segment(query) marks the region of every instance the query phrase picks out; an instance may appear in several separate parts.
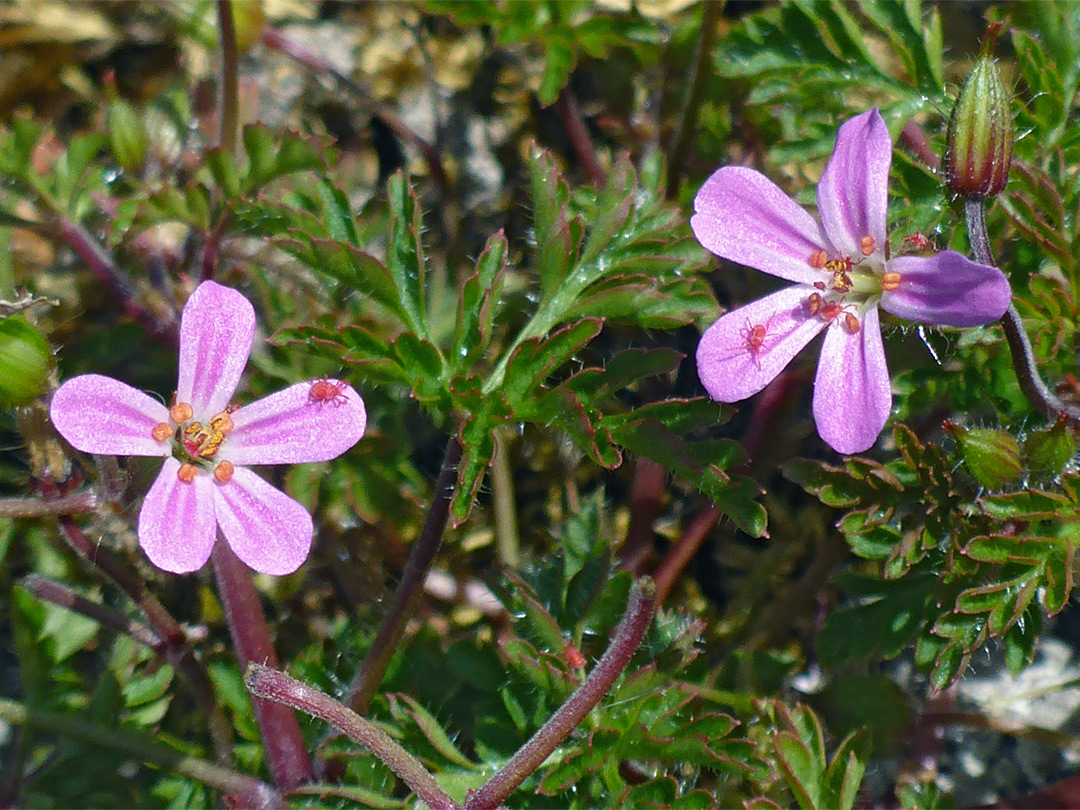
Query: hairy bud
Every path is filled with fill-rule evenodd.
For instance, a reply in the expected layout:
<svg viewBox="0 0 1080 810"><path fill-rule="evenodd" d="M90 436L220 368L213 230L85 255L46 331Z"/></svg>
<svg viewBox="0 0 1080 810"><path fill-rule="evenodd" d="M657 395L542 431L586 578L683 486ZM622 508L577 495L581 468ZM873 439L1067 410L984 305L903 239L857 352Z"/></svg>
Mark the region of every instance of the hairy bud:
<svg viewBox="0 0 1080 810"><path fill-rule="evenodd" d="M0 407L8 408L27 405L46 390L49 372L53 359L51 347L43 334L21 316L13 315L0 321Z"/></svg>
<svg viewBox="0 0 1080 810"><path fill-rule="evenodd" d="M1020 445L1016 438L1004 430L983 428L963 428L947 419L943 424L943 429L956 440L958 449L970 473L980 485L989 489L998 489L1017 480L1022 472Z"/></svg>

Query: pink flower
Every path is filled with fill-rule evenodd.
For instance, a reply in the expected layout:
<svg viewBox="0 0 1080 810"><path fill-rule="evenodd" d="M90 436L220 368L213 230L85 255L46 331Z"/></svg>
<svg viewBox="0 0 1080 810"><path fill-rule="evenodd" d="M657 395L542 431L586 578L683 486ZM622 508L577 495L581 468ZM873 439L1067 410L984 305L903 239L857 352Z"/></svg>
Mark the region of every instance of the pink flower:
<svg viewBox="0 0 1080 810"><path fill-rule="evenodd" d="M724 315L704 333L696 353L699 376L708 393L716 400L735 403L763 389L817 333L826 331L815 381L813 412L820 437L839 453L857 453L872 447L891 410L891 390L880 330L878 306L896 316L923 323L964 327L992 322L1002 317L1012 297L1008 280L998 268L974 263L954 250L930 256L888 256L886 223L887 189L892 147L886 126L876 108L844 122L816 193L821 224L764 176L747 168L725 167L714 173L697 193L691 227L701 244L721 257L797 283Z"/></svg>
<svg viewBox="0 0 1080 810"><path fill-rule="evenodd" d="M304 507L245 466L325 461L337 457L355 444L365 431L366 415L362 399L349 385L332 379L299 383L241 408L230 404L252 346L256 316L252 305L237 291L209 281L201 284L190 297L182 314L177 394L172 408L122 382L100 375L84 375L69 380L56 391L51 404L51 418L58 431L78 450L96 454L164 457L165 463L145 499L138 520L138 539L153 564L177 574L198 570L210 556L218 528L237 556L257 572L279 575L293 572L306 560L312 541L314 523Z"/></svg>

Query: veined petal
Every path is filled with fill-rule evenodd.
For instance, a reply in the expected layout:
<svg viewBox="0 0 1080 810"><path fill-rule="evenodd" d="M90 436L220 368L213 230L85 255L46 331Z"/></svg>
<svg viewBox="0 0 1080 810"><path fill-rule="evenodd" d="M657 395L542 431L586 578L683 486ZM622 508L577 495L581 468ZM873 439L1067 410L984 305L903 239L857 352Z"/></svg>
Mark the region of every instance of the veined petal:
<svg viewBox="0 0 1080 810"><path fill-rule="evenodd" d="M198 286L185 305L181 321L177 401L189 403L198 417L208 418L224 409L235 391L251 350L255 323L254 309L248 300L237 291L207 280Z"/></svg>
<svg viewBox="0 0 1080 810"><path fill-rule="evenodd" d="M887 263L886 270L900 274L899 289L882 294L881 306L889 313L905 319L928 324L968 327L992 322L999 319L1007 309L1012 297L1009 281L999 268L975 263L956 251L945 251L929 257L897 256Z"/></svg>
<svg viewBox="0 0 1080 810"><path fill-rule="evenodd" d="M861 240L868 235L874 239L879 250L883 250L886 233L887 187L892 154L892 144L886 125L875 108L846 121L840 128L834 150L819 182L817 193L818 208L825 234L840 253L853 257L861 257Z"/></svg>
<svg viewBox="0 0 1080 810"><path fill-rule="evenodd" d="M865 451L875 443L890 414L891 406L891 387L881 336L877 306L868 309L862 319L859 331L853 334L846 329L841 318L837 318L826 332L816 376L813 400L813 411L818 432L822 439L837 452L847 454Z"/></svg>
<svg viewBox="0 0 1080 810"><path fill-rule="evenodd" d="M810 284L820 279L821 272L810 265L810 257L821 249L830 252L821 227L812 216L763 175L755 171L739 167L724 167L715 172L705 183L695 197L695 212L690 221L695 236L704 247L722 257L791 281Z"/></svg>
<svg viewBox="0 0 1080 810"><path fill-rule="evenodd" d="M218 523L231 548L244 563L258 572L275 575L291 574L306 560L311 546L314 529L312 519L302 505L271 485L249 469L237 466L230 481L225 484L213 483L215 510Z"/></svg>
<svg viewBox="0 0 1080 810"><path fill-rule="evenodd" d="M179 461L171 457L166 459L161 471L146 496L139 515L138 526L139 541L151 562L161 569L175 573L187 573L201 568L210 556L215 539L216 527L211 478L205 474L197 474L189 484L178 479Z"/></svg>
<svg viewBox="0 0 1080 810"><path fill-rule="evenodd" d="M241 408L232 413L234 427L221 452L221 457L237 465L285 464L323 461L337 457L353 446L362 437L366 424L366 414L362 400L353 388L337 379L299 383Z"/></svg>
<svg viewBox="0 0 1080 810"><path fill-rule="evenodd" d="M711 398L724 402L735 402L755 394L772 381L804 346L826 326L825 321L808 313L807 302L814 289L802 286L786 288L726 314L706 330L697 348L696 359L699 377Z"/></svg>
<svg viewBox="0 0 1080 810"><path fill-rule="evenodd" d="M167 456L171 451L170 440L159 441L151 434L157 425L169 422L169 410L160 402L132 387L110 377L92 374L75 377L64 383L53 396L50 407L50 418L61 435L77 449L86 452L106 455Z"/></svg>

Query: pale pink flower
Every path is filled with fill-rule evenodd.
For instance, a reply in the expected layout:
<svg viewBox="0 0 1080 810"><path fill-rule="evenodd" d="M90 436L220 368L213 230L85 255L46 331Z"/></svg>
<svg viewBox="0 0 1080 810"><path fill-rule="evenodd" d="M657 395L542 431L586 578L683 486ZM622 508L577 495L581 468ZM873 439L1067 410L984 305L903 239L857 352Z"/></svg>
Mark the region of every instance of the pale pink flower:
<svg viewBox="0 0 1080 810"><path fill-rule="evenodd" d="M747 168L725 167L714 173L697 193L691 227L701 244L721 257L797 283L723 316L703 334L696 356L699 376L711 397L722 402L736 402L763 389L817 333L826 331L815 381L813 411L820 437L839 453L857 453L872 447L889 416L892 397L880 328L878 307L904 319L930 324L966 327L997 321L1004 313L1012 297L1008 280L998 268L974 263L954 250L927 256L887 256L886 206L892 145L885 123L875 108L844 123L816 191L820 223L763 175Z"/></svg>
<svg viewBox="0 0 1080 810"><path fill-rule="evenodd" d="M166 461L141 506L137 536L150 561L164 570L181 573L197 570L209 559L218 529L238 557L257 572L279 575L294 572L309 555L314 523L304 507L246 466L326 461L352 448L365 431L366 415L362 399L349 385L333 379L302 382L240 408L230 404L251 350L255 325L254 307L237 291L207 280L192 293L182 314L177 392L171 409L156 399L117 380L97 374L68 379L56 392L51 403L51 418L58 431L78 450L95 454L163 457Z"/></svg>

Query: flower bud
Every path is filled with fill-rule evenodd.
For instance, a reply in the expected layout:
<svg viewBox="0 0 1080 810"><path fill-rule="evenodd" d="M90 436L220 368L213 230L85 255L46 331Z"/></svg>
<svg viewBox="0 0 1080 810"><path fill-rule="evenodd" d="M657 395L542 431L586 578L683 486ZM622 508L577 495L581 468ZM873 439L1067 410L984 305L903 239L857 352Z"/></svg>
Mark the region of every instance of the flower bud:
<svg viewBox="0 0 1080 810"><path fill-rule="evenodd" d="M948 123L944 167L946 187L954 194L973 197L995 196L1005 187L1010 169L1015 134L1010 94L995 62L986 49L979 58L959 94Z"/></svg>
<svg viewBox="0 0 1080 810"><path fill-rule="evenodd" d="M949 420L943 422L943 429L955 439L961 455L970 473L980 485L989 489L998 489L1018 479L1022 471L1020 444L1015 437L1004 430L980 428L964 429Z"/></svg>
<svg viewBox="0 0 1080 810"><path fill-rule="evenodd" d="M52 351L46 337L20 315L13 315L0 321L0 407L7 408L27 405L46 390L50 366L52 362Z"/></svg>
<svg viewBox="0 0 1080 810"><path fill-rule="evenodd" d="M1077 448L1076 440L1066 427L1066 420L1062 418L1049 428L1035 431L1027 436L1023 444L1023 459L1026 466L1035 474L1050 476L1055 476L1061 473L1065 465L1075 453Z"/></svg>

